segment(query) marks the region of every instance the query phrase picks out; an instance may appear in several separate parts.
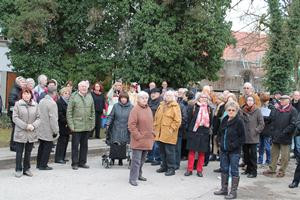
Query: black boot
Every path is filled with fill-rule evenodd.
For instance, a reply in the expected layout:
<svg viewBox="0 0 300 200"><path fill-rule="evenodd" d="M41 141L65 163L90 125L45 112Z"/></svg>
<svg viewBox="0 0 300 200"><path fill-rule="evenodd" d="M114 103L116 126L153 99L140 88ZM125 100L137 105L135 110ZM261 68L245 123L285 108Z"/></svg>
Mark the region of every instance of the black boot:
<svg viewBox="0 0 300 200"><path fill-rule="evenodd" d="M231 191L228 195L225 196L225 199L236 199L237 197L237 190L239 183L239 179L241 178L233 176L232 178Z"/></svg>
<svg viewBox="0 0 300 200"><path fill-rule="evenodd" d="M123 166L123 162L122 159L119 159L119 163L118 164L119 166Z"/></svg>
<svg viewBox="0 0 300 200"><path fill-rule="evenodd" d="M217 159L217 158L216 154L212 154L209 160L210 161L216 161Z"/></svg>
<svg viewBox="0 0 300 200"><path fill-rule="evenodd" d="M221 186L222 188L218 191L214 192L214 195L228 195L228 178L229 178L228 174L222 173L221 176Z"/></svg>
<svg viewBox="0 0 300 200"><path fill-rule="evenodd" d="M297 181L293 181L289 186L289 188L294 188L298 187L299 182Z"/></svg>

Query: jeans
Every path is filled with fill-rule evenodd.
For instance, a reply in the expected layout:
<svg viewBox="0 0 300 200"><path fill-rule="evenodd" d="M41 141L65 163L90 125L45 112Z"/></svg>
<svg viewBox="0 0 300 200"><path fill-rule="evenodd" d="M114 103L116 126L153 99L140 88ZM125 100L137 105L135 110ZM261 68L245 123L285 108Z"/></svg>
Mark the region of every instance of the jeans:
<svg viewBox="0 0 300 200"><path fill-rule="evenodd" d="M221 152L220 155L220 162L222 173L229 175L229 170L231 174L231 176L239 177L239 166L240 154L227 152Z"/></svg>
<svg viewBox="0 0 300 200"><path fill-rule="evenodd" d="M147 156L147 160L154 161L154 160L158 161L161 161L160 155L159 144L157 141L155 141L153 146L152 150L148 152Z"/></svg>
<svg viewBox="0 0 300 200"><path fill-rule="evenodd" d="M263 164L263 156L265 151L266 153L266 162L264 163L269 164L270 164L271 160L271 137L267 136L260 136L259 153L258 164Z"/></svg>
<svg viewBox="0 0 300 200"><path fill-rule="evenodd" d="M73 132L72 135L72 166L84 165L87 161L88 143L88 139L90 132ZM78 149L79 147L80 145L80 149Z"/></svg>
<svg viewBox="0 0 300 200"><path fill-rule="evenodd" d="M30 162L31 152L33 147L33 143L28 143L30 142L24 143L15 142L16 154L16 171L21 171L25 172L30 169ZM23 168L22 165L22 160L24 148L25 148L25 153L23 163Z"/></svg>
<svg viewBox="0 0 300 200"><path fill-rule="evenodd" d="M168 169L175 170L176 166L176 145L164 143L163 142L159 142L160 154L162 160L161 167L162 168L168 170Z"/></svg>

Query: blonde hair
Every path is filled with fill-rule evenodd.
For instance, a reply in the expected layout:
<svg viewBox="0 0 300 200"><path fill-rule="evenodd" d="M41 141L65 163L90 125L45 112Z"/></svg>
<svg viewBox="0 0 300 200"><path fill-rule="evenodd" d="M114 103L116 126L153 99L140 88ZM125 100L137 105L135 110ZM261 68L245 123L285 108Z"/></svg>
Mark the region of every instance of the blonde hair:
<svg viewBox="0 0 300 200"><path fill-rule="evenodd" d="M234 101L230 101L225 104L225 108L226 110L231 107L234 108L235 108L235 109L238 113L239 108L240 108L238 103Z"/></svg>
<svg viewBox="0 0 300 200"><path fill-rule="evenodd" d="M71 93L71 92L69 88L68 87L64 87L60 90L59 94L60 92L60 95L63 95L63 93L68 92L69 92L70 95Z"/></svg>

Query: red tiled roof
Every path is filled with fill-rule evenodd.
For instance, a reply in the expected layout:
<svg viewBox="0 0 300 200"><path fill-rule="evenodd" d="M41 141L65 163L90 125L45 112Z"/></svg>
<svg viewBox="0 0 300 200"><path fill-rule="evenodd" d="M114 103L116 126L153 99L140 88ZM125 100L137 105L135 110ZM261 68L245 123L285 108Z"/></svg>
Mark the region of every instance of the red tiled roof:
<svg viewBox="0 0 300 200"><path fill-rule="evenodd" d="M232 33L236 40L236 44L235 46L231 45L227 47L224 51L223 55L223 59L228 60L234 60L238 61L244 59L245 61L252 62L256 62L262 59L267 49L267 36L266 34L256 33L238 32L234 32Z"/></svg>

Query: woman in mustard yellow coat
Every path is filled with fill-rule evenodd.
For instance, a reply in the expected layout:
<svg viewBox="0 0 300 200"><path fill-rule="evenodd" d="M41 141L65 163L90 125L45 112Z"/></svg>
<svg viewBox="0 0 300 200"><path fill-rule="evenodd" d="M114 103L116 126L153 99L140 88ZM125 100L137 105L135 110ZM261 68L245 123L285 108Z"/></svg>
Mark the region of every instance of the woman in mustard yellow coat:
<svg viewBox="0 0 300 200"><path fill-rule="evenodd" d="M175 93L172 91L167 91L164 96L164 101L161 103L156 112L154 120L154 129L156 137L155 140L159 142L160 154L162 161L161 167L156 171L159 173L165 172L165 176L171 176L175 174L176 163L175 159L176 151L176 146L179 128L181 124L181 113L179 104L175 101Z"/></svg>

